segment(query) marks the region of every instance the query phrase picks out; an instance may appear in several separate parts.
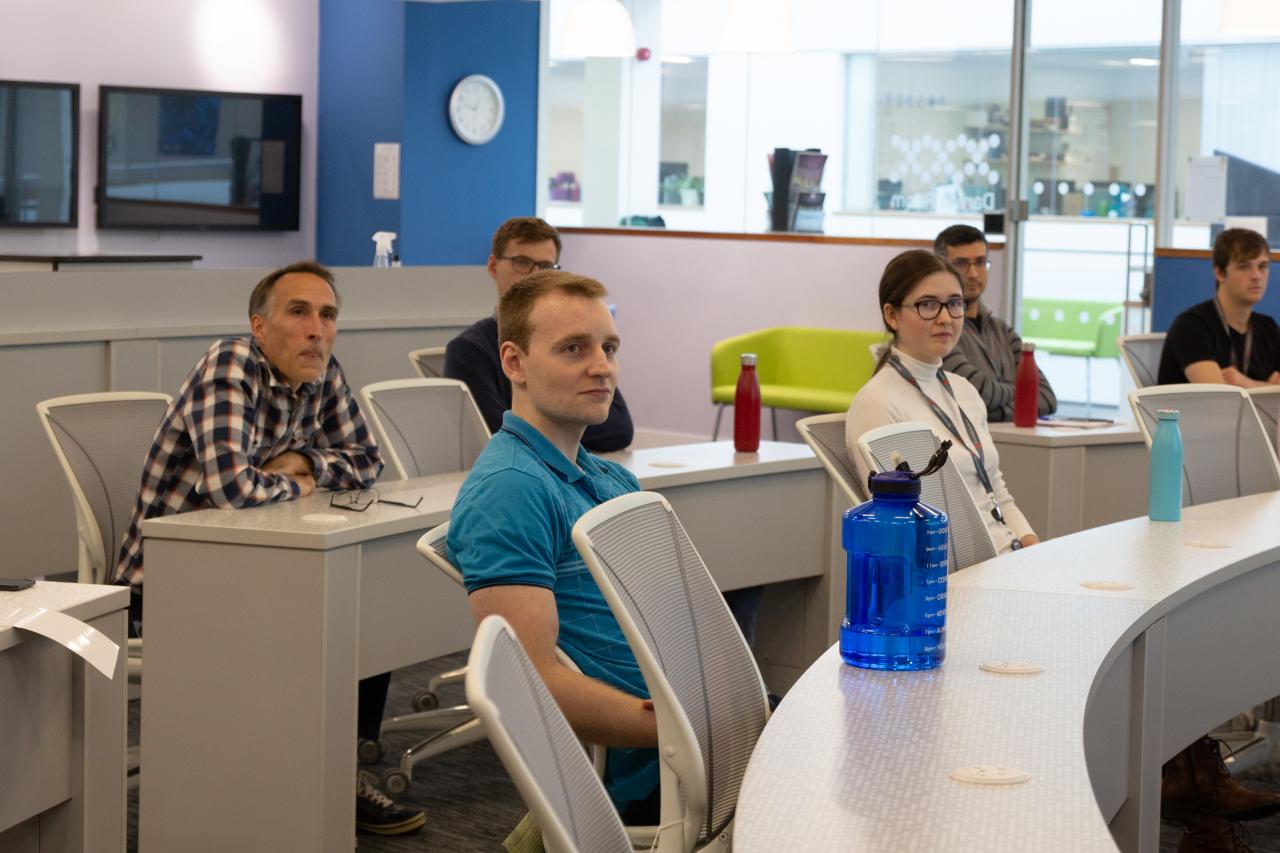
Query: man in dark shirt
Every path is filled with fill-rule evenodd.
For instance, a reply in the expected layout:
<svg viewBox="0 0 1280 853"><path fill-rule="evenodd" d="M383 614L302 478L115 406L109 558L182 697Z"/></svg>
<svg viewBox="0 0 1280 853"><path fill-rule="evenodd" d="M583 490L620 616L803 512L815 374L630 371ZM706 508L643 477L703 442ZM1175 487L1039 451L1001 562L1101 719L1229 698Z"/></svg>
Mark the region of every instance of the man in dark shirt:
<svg viewBox="0 0 1280 853"><path fill-rule="evenodd" d="M1227 384L1248 388L1280 383L1280 328L1272 317L1252 310L1265 294L1268 280L1270 252L1265 238L1253 230L1235 228L1222 231L1213 245L1213 263L1216 291L1212 299L1191 307L1175 318L1167 334L1158 372L1158 384L1197 383Z"/></svg>
<svg viewBox="0 0 1280 853"><path fill-rule="evenodd" d="M497 317L491 316L478 321L447 344L445 356L444 375L466 383L491 432L495 433L502 427L503 415L512 406L512 386L502 368L499 352ZM536 271L558 269L561 241L555 228L537 217L517 217L504 222L494 234L487 270L495 282L498 300L516 283ZM587 427L581 443L589 451L599 453L625 449L633 440L634 428L626 403L616 389L608 416L604 422Z"/></svg>
<svg viewBox="0 0 1280 853"><path fill-rule="evenodd" d="M967 306L964 328L955 347L944 359L943 368L969 381L978 392L986 406L989 422L1012 421L1015 378L1022 349L1022 340L1010 326L980 302L987 285L990 262L986 238L982 231L968 225L957 224L944 229L934 240L934 253L949 262L960 275ZM1044 374L1038 371L1039 384L1037 410L1039 416L1051 415L1057 408L1056 396Z"/></svg>

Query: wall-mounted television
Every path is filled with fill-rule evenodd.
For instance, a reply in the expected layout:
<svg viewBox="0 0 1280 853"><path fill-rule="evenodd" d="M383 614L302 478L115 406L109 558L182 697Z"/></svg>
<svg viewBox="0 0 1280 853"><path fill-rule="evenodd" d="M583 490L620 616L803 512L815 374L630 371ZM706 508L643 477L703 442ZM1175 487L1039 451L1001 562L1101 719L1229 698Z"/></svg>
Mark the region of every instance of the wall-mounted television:
<svg viewBox="0 0 1280 853"><path fill-rule="evenodd" d="M0 80L0 227L74 227L77 223L79 85L75 84Z"/></svg>
<svg viewBox="0 0 1280 853"><path fill-rule="evenodd" d="M103 86L100 91L97 222L99 228L291 231L299 228L302 96Z"/></svg>

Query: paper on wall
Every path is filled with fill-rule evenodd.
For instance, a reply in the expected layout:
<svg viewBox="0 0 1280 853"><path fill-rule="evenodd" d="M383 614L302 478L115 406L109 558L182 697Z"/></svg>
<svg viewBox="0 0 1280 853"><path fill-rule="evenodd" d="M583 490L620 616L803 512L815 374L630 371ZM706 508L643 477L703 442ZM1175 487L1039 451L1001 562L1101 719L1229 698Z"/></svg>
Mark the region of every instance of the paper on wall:
<svg viewBox="0 0 1280 853"><path fill-rule="evenodd" d="M1222 156L1198 156L1189 158L1188 171L1186 217L1194 221L1213 223L1219 223L1224 219L1226 203L1227 158Z"/></svg>
<svg viewBox="0 0 1280 853"><path fill-rule="evenodd" d="M39 634L56 642L82 658L108 678L113 678L120 647L96 629L79 620L60 612L41 607L0 607L0 627L11 627Z"/></svg>

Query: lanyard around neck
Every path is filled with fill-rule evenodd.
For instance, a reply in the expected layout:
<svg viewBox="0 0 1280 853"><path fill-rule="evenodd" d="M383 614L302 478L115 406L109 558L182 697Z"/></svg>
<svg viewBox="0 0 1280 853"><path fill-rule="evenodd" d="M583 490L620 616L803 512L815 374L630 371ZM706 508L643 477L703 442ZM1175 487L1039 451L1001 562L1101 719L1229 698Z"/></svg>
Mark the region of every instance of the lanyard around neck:
<svg viewBox="0 0 1280 853"><path fill-rule="evenodd" d="M939 366L936 376L959 410L969 441L968 445L956 427L954 422L920 386L916 379L895 354L891 354L885 362L892 367L921 394L931 411L960 444L968 451L973 458L978 478L993 502L992 516L1002 523L1006 523L994 496L994 491L985 467L985 452L980 438L972 422L958 402L943 369Z"/></svg>
<svg viewBox="0 0 1280 853"><path fill-rule="evenodd" d="M1252 318L1251 312L1246 325L1241 363L1236 366L1241 373L1247 375L1250 362L1253 339ZM1212 301L1222 324L1227 338L1229 357L1234 363L1235 350L1231 343L1231 329L1228 323L1223 309L1219 302L1216 293Z"/></svg>

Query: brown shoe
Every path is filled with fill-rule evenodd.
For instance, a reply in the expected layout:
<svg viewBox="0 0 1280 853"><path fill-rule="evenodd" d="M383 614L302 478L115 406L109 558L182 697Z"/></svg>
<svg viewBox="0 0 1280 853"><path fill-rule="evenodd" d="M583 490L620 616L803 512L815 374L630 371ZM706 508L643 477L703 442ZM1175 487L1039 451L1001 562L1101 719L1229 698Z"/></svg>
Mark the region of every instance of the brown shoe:
<svg viewBox="0 0 1280 853"><path fill-rule="evenodd" d="M1205 735L1168 762L1163 769L1161 798L1165 817L1175 818L1207 814L1236 821L1257 819L1280 813L1280 796L1254 791L1240 785L1230 776L1221 757L1217 741Z"/></svg>
<svg viewBox="0 0 1280 853"><path fill-rule="evenodd" d="M1208 815L1204 815L1194 823L1185 827L1177 848L1177 853L1252 853L1252 848L1246 845L1247 836L1241 826L1224 818Z"/></svg>

